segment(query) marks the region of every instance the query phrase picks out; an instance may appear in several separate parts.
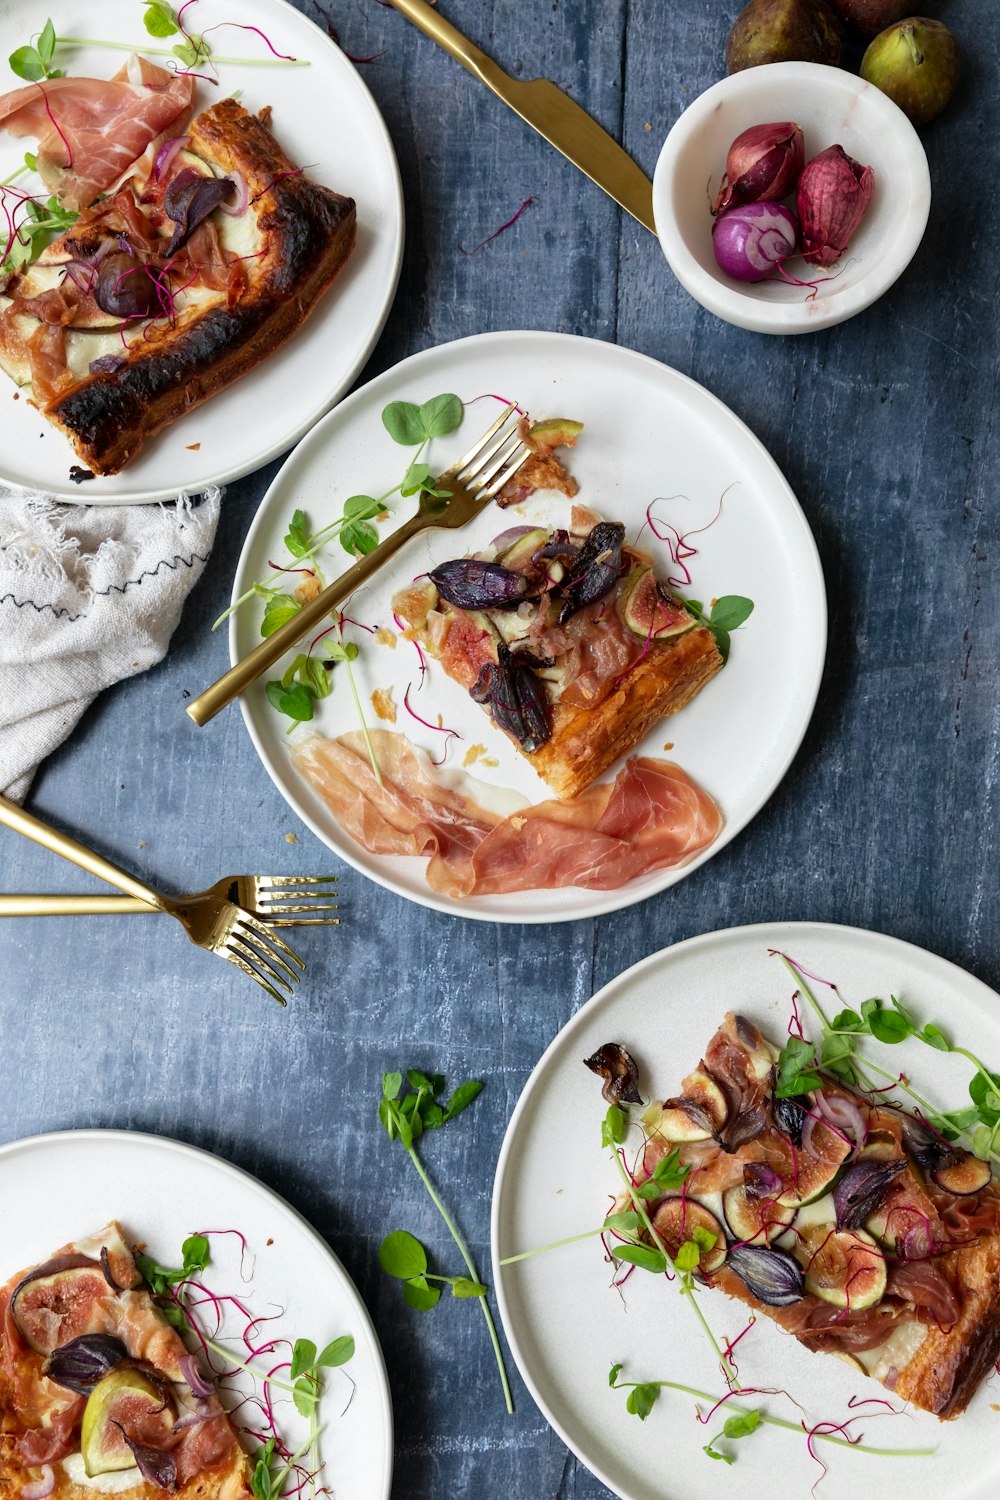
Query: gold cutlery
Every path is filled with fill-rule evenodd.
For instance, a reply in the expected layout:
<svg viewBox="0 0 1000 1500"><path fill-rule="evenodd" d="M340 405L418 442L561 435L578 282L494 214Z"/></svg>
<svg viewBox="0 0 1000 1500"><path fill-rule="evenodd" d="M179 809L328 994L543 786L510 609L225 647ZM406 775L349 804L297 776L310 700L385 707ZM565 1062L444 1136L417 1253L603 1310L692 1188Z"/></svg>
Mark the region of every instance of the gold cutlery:
<svg viewBox="0 0 1000 1500"><path fill-rule="evenodd" d="M205 891L193 895L190 900L221 896L272 927L339 925L339 917L314 914L338 911L337 903L312 899L337 892L315 891L311 887L336 883L337 876L233 876L222 878ZM80 894L63 895L25 894L0 895L0 918L31 916L152 914L157 908L133 896Z"/></svg>
<svg viewBox="0 0 1000 1500"><path fill-rule="evenodd" d="M392 5L455 59L646 228L656 233L652 205L652 183L623 148L578 104L548 79L526 81L513 79L424 0L391 0Z"/></svg>
<svg viewBox="0 0 1000 1500"><path fill-rule="evenodd" d="M283 1005L287 1002L281 991L291 992L292 984L298 982L305 965L295 952L256 917L224 897L212 894L188 898L167 898L69 836L59 832L5 797L0 795L0 822L149 906L174 916L182 925L193 944L229 960Z"/></svg>
<svg viewBox="0 0 1000 1500"><path fill-rule="evenodd" d="M461 527L478 515L494 498L532 454L519 435L517 422L509 420L519 409L512 403L459 461L436 478L434 489L449 488L452 494L446 500L422 490L417 513L340 576L188 705L185 710L198 725L203 725L242 692L373 575L389 559L412 538L430 529Z"/></svg>

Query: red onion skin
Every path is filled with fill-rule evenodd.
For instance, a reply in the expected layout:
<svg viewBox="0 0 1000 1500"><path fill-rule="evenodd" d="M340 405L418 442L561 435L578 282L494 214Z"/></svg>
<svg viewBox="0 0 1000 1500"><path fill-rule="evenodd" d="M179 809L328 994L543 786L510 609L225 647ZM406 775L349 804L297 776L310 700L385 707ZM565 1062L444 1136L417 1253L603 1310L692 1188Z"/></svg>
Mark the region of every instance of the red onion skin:
<svg viewBox="0 0 1000 1500"><path fill-rule="evenodd" d="M202 1375L195 1356L189 1354L182 1357L179 1361L180 1368L190 1389L196 1397L203 1398L214 1394L215 1388L213 1384Z"/></svg>
<svg viewBox="0 0 1000 1500"><path fill-rule="evenodd" d="M717 218L712 230L713 250L719 267L733 279L746 282L759 282L771 276L780 262L795 253L798 227L792 212L779 203L768 202L748 204L728 210Z"/></svg>
<svg viewBox="0 0 1000 1500"><path fill-rule="evenodd" d="M753 202L778 200L792 191L803 168L804 158L803 132L793 121L752 126L735 139L729 149L725 173L712 213L717 214L731 207Z"/></svg>
<svg viewBox="0 0 1000 1500"><path fill-rule="evenodd" d="M874 172L870 166L863 166L854 160L837 143L810 160L803 169L797 186L796 205L801 227L803 256L806 261L821 267L831 267L841 259L868 209L874 190Z"/></svg>

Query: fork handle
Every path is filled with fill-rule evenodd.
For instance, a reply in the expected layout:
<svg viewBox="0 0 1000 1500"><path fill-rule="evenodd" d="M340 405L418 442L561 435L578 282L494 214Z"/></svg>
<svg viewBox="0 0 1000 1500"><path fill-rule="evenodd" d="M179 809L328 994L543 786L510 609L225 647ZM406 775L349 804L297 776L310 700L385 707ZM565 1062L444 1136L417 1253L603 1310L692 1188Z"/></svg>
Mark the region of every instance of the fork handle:
<svg viewBox="0 0 1000 1500"><path fill-rule="evenodd" d="M157 909L145 901L125 895L76 895L26 894L0 894L0 917L120 914L149 914Z"/></svg>
<svg viewBox="0 0 1000 1500"><path fill-rule="evenodd" d="M199 725L204 725L271 667L334 609L363 584L410 539L434 523L419 511L295 613L293 617L228 670L212 685L186 706L186 713Z"/></svg>
<svg viewBox="0 0 1000 1500"><path fill-rule="evenodd" d="M74 839L58 831L0 794L0 822L15 831L75 864L147 905L162 910L166 909L162 897L151 888Z"/></svg>

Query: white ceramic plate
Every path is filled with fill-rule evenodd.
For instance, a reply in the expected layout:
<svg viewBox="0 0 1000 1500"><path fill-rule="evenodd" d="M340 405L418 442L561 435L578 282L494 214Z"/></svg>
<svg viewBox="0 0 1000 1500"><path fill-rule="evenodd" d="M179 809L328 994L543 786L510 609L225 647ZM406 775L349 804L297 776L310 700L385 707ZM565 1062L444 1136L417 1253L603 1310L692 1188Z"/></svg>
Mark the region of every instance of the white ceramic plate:
<svg viewBox="0 0 1000 1500"><path fill-rule="evenodd" d="M370 1318L344 1267L319 1235L286 1202L245 1172L201 1150L163 1137L114 1131L82 1130L28 1138L0 1148L0 1202L18 1207L4 1216L2 1281L22 1267L41 1261L65 1243L95 1231L114 1217L163 1264L179 1264L181 1242L191 1233L212 1229L237 1229L246 1237L250 1253L241 1269L240 1246L233 1235L213 1236L205 1282L213 1291L240 1296L252 1313L281 1314L265 1327L275 1338L311 1337L319 1346L346 1333L356 1338L356 1353L342 1371L330 1372L320 1418L328 1424L322 1449L329 1492L356 1500L389 1500L392 1471L392 1410L382 1354ZM301 1421L285 1397L275 1411L282 1434L304 1442ZM239 1340L244 1322L223 1322L221 1341ZM248 1394L254 1382L239 1375L235 1382Z"/></svg>
<svg viewBox="0 0 1000 1500"><path fill-rule="evenodd" d="M701 1448L721 1426L697 1427L690 1398L666 1390L645 1423L625 1413L625 1394L607 1389L612 1362L625 1362L622 1379L675 1381L722 1394L716 1358L677 1289L641 1272L632 1276L619 1299L595 1239L501 1268L498 1259L593 1228L619 1185L612 1162L600 1146L601 1084L581 1061L608 1040L624 1043L639 1064L643 1097L669 1097L696 1062L727 1008L743 1012L779 1044L786 1034L793 983L771 948L785 951L806 968L837 983L848 1004L893 992L923 1020L933 1019L995 1065L1000 1063L1000 997L966 972L921 949L879 934L834 925L798 923L751 926L699 936L652 956L613 980L574 1016L545 1052L517 1104L499 1157L492 1212L494 1278L507 1337L522 1375L550 1424L590 1469L624 1500L740 1500L747 1495L808 1496L821 1471L808 1457L802 1437L769 1427L728 1448L737 1458L733 1468L706 1458ZM876 1458L818 1444L831 1470L817 1493L821 1500L855 1500L862 1495L903 1496L913 1500L988 1500L1000 1482L995 1379L992 1375L957 1422L943 1423L924 1413L864 1420L865 1442L895 1448L938 1447L933 1458ZM880 1387L832 1357L813 1354L762 1317L737 1349L741 1383L790 1391L815 1420L845 1420L849 1399L886 1395ZM911 1041L893 1052L890 1067L902 1066L916 1089L946 1109L966 1103L970 1065ZM715 1333L734 1338L746 1322L745 1308L720 1293L702 1293L700 1303ZM766 1409L797 1421L790 1403L775 1398Z"/></svg>
<svg viewBox="0 0 1000 1500"><path fill-rule="evenodd" d="M706 600L736 592L757 601L750 623L734 638L730 664L682 713L654 728L639 752L673 758L716 798L727 820L719 840L685 869L662 871L610 893L569 889L455 900L433 894L423 879L424 860L368 855L342 833L328 808L291 767L286 721L271 710L260 682L241 701L248 729L270 775L291 806L329 847L376 881L429 907L490 920L544 922L593 916L640 900L684 878L738 833L772 794L801 742L814 705L824 658L826 619L824 581L812 536L788 484L759 442L723 404L688 378L646 357L607 343L551 333L509 332L476 336L417 354L355 393L317 427L287 461L268 491L247 537L233 588L237 598L280 561L287 524L297 506L317 528L340 514L344 499L355 493L381 494L402 476L410 452L388 440L380 414L391 399L422 401L449 390L467 401L488 392L515 400L535 416L566 416L585 422L585 433L567 461L580 484L579 499L638 533L650 502L664 496L655 513L684 531L709 524L727 487L732 485L719 521L694 539L691 595ZM447 764L454 767L473 744L487 747L493 766L478 760L472 769L480 780L539 802L552 793L471 698L432 663L421 692L414 648L402 640L391 650L356 632L363 649L355 669L370 721L372 690L391 687L399 729L438 758L442 737L416 723L401 707L407 683L415 711L464 735ZM569 511L564 499L539 494L529 506L485 513L461 534L442 532L416 541L354 598L348 613L368 624L391 625L392 592L436 563L473 549L529 515L557 524ZM457 432L432 444L428 461L438 473L492 423L501 408L489 398L471 406ZM333 693L322 704L317 727L332 736L358 726L342 672ZM234 662L257 643L261 608L254 602L232 617L230 649ZM643 540L666 567L667 551L646 532ZM338 547L326 576L349 562ZM389 528L416 505L401 501Z"/></svg>
<svg viewBox="0 0 1000 1500"><path fill-rule="evenodd" d="M926 227L931 198L929 169L922 144L911 122L883 92L846 70L792 61L751 68L724 79L695 99L675 122L662 149L653 178L654 217L665 257L685 289L710 311L732 324L756 331L781 334L806 333L836 324L862 311L886 292L912 260ZM806 160L833 144L841 144L850 156L875 170L875 189L869 209L840 264L830 269L812 268L800 259L789 261L787 273L802 280L820 280L816 296L777 277L753 284L737 283L718 267L712 248L712 220L706 201L706 183L719 184L730 144L745 128L775 120L793 120L804 130Z"/></svg>
<svg viewBox="0 0 1000 1500"><path fill-rule="evenodd" d="M185 26L197 33L226 20L262 29L279 52L310 60L309 68L218 65L219 87L196 83L195 108L203 108L237 88L248 110L273 105L273 130L284 148L315 180L357 200L358 242L347 266L305 325L283 346L244 377L151 440L119 475L73 484L68 471L77 458L67 443L0 374L0 479L78 503L101 504L169 499L181 491L196 493L250 473L291 447L351 384L377 340L392 301L400 269L403 238L403 206L397 165L390 138L372 97L353 66L322 30L285 0L200 0L184 13ZM53 0L48 8L33 0L0 0L0 60L30 39L50 13L58 33L169 47L177 38L157 40L146 34L140 0L102 0L98 7L79 0ZM92 47L59 49L56 61L69 73L109 78L121 66L126 54ZM262 39L234 28L212 33L210 40L222 56L257 58L269 56ZM0 133L0 178L22 164L26 143ZM22 86L3 64L0 88Z"/></svg>

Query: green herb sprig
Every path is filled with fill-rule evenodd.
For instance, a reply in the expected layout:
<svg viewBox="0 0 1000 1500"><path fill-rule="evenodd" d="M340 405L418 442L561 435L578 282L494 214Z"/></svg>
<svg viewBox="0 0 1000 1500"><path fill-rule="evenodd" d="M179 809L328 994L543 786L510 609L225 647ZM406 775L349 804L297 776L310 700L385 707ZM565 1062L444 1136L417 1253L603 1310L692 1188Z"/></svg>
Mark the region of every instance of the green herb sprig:
<svg viewBox="0 0 1000 1500"><path fill-rule="evenodd" d="M453 1296L479 1300L495 1356L507 1412L513 1413L513 1402L501 1348L487 1298L487 1288L479 1277L469 1251L451 1215L433 1185L414 1146L425 1131L442 1128L473 1103L483 1088L481 1081L469 1080L459 1085L446 1101L443 1097L446 1079L440 1074L428 1075L416 1069L407 1069L405 1076L399 1072L384 1073L378 1109L379 1119L390 1140L399 1140L454 1241L469 1273L467 1277L435 1276L427 1270L427 1257L423 1247L408 1231L395 1231L386 1236L380 1248L380 1261L388 1274L403 1281L404 1300L418 1310L428 1310L438 1303L441 1291L430 1283L437 1281L451 1285Z"/></svg>
<svg viewBox="0 0 1000 1500"><path fill-rule="evenodd" d="M728 661L731 648L731 634L746 622L754 610L754 602L745 596L730 595L717 598L706 615L702 601L681 597L685 607L700 623L711 630L724 664Z"/></svg>
<svg viewBox="0 0 1000 1500"><path fill-rule="evenodd" d="M55 197L50 197L44 205L31 198L25 198L26 216L7 239L3 241L0 251L0 272L14 271L32 263L56 236L72 226L79 216L76 212L63 208ZM33 157L28 165L34 169Z"/></svg>
<svg viewBox="0 0 1000 1500"><path fill-rule="evenodd" d="M791 1036L779 1054L776 1093L784 1098L822 1087L824 1073L851 1087L883 1091L871 1074L887 1080L919 1104L923 1116L949 1139L962 1141L979 1159L1000 1163L1000 1075L989 1072L985 1064L970 1050L952 1043L937 1023L922 1023L893 995L888 1006L877 996L862 1002L859 1012L847 1007L830 1019L816 998L801 971L785 954L779 955L821 1025L821 1040L817 1043ZM884 1069L859 1053L858 1041L865 1037L890 1047L912 1038L938 1051L964 1056L976 1070L969 1085L970 1107L948 1113L940 1111L912 1088L907 1079Z"/></svg>
<svg viewBox="0 0 1000 1500"><path fill-rule="evenodd" d="M161 1312L174 1328L185 1333L192 1327L181 1302L171 1288L198 1275L205 1269L210 1257L209 1241L205 1235L195 1234L186 1238L181 1246L182 1263L181 1267L166 1267L142 1252L136 1252L134 1256L136 1264L158 1302Z"/></svg>
<svg viewBox="0 0 1000 1500"><path fill-rule="evenodd" d="M801 1437L804 1431L814 1440L872 1455L896 1458L931 1456L936 1450L932 1448L901 1449L876 1447L830 1433L809 1429L802 1420L792 1421L773 1416L757 1408L732 1407L721 1431L703 1450L709 1457L733 1464L734 1457L717 1450L715 1446L723 1436L733 1440L751 1435L762 1424L792 1431ZM619 1376L625 1364L617 1363L612 1366L609 1376L609 1386L616 1390L627 1390L629 1394L626 1403L626 1411L644 1422L655 1406L662 1390L674 1390L717 1406L721 1400L729 1399L675 1381L663 1380L643 1382L619 1381Z"/></svg>
<svg viewBox="0 0 1000 1500"><path fill-rule="evenodd" d="M311 65L307 59L277 57L253 58L223 56L214 52L207 39L181 26L176 9L164 0L139 0L144 6L144 26L148 35L158 39L180 36L181 40L168 48L96 38L57 35L51 19L47 20L41 33L30 43L16 49L9 57L9 64L16 75L32 82L65 76L63 70L51 66L58 47L84 46L177 59L186 69L223 64L253 67L303 67Z"/></svg>

